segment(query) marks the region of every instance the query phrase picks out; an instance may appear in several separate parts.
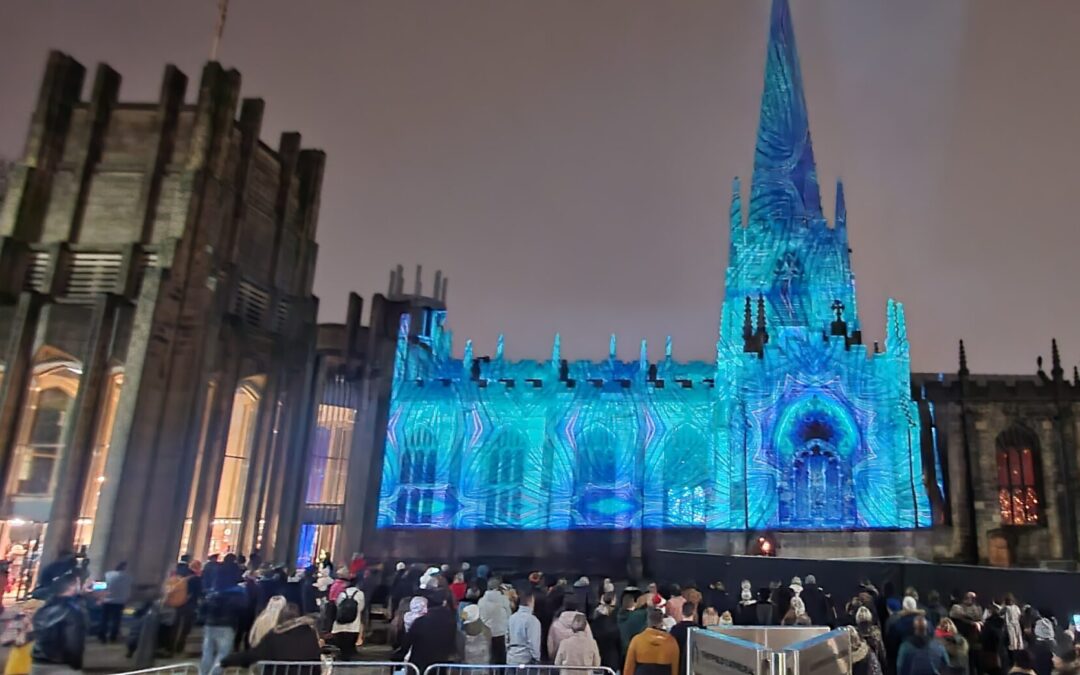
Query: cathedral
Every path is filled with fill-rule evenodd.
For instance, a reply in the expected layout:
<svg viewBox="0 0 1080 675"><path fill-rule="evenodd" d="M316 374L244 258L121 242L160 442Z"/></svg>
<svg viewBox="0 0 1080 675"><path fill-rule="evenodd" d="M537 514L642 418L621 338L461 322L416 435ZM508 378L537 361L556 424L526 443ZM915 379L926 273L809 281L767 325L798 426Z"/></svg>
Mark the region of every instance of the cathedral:
<svg viewBox="0 0 1080 675"><path fill-rule="evenodd" d="M1055 341L1030 375L992 376L972 373L961 341L955 373L911 373L904 306L889 300L883 344L864 342L857 306L842 185L831 224L823 212L788 1L772 1L764 86L750 185L734 181L729 222L730 245L714 358L680 362L673 344L641 345L638 360L617 360L615 335L604 361L571 360L555 334L550 353L524 362L506 359L501 338L493 355L476 354L470 341L455 350L449 329L446 275L420 271L407 289L402 267L390 271L388 290L365 301L353 294L342 323L317 324L318 299L312 293L324 155L288 132L269 145L261 136L264 102L240 96L240 75L208 62L190 101L186 75L167 66L157 101L123 102L118 73L101 64L84 98L85 68L64 53L51 53L22 153L0 178L0 299L0 557L9 561L17 592L29 590L37 565L68 549L84 551L95 575L125 559L140 583L155 588L177 556L235 552L303 566L324 549L339 561L362 549L372 558L560 557L573 561L601 550L613 560L639 559L662 549L743 555L768 538L785 555L809 558L901 556L929 561L1074 568L1077 558L1080 373L1062 363Z"/></svg>
<svg viewBox="0 0 1080 675"><path fill-rule="evenodd" d="M549 359L514 362L504 359L501 343L492 359L476 357L467 342L464 359L454 359L443 311L423 317L417 341L409 342L409 318L402 324L384 460L378 523L383 527L562 529L695 528L720 531L917 529L932 526L928 492L936 489L933 447L923 458L917 405L913 399L903 305L889 301L885 346L869 348L861 342L841 186L833 224L823 216L797 52L787 2L773 4L758 135L748 207L736 179L730 210L730 252L714 362L675 361L670 344L652 361L644 342L637 362L617 361L613 336L609 360L598 362L564 360L557 336Z"/></svg>

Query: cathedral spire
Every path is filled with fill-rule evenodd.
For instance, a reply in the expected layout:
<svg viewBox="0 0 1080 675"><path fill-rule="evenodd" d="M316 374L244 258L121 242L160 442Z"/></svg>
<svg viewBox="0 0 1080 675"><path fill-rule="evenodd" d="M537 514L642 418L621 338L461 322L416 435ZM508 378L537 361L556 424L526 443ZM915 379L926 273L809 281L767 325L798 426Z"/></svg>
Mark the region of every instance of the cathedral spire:
<svg viewBox="0 0 1080 675"><path fill-rule="evenodd" d="M766 63L765 76L756 146L749 218L750 223L765 223L777 218L806 223L820 220L822 216L820 193L811 143L803 85L788 0L773 0Z"/></svg>

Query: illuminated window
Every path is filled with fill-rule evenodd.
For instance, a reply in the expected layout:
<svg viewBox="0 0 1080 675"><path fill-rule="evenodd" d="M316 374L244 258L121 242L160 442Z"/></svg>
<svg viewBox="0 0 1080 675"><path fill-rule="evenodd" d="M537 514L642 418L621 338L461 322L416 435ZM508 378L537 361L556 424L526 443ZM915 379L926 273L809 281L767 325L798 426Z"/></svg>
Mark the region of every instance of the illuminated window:
<svg viewBox="0 0 1080 675"><path fill-rule="evenodd" d="M1037 477L1038 455L1038 439L1032 431L1020 426L1013 426L997 437L996 448L998 496L1001 520L1004 525L1021 526L1039 525L1041 519L1040 491Z"/></svg>
<svg viewBox="0 0 1080 675"><path fill-rule="evenodd" d="M49 497L55 488L56 468L63 448L65 428L70 418L71 408L78 390L82 370L76 362L58 362L50 360L36 366L31 380L27 402L23 412L8 493L25 497Z"/></svg>
<svg viewBox="0 0 1080 675"><path fill-rule="evenodd" d="M262 378L249 378L238 387L234 397L213 520L211 524L211 553L222 553L236 550L242 522L251 457L258 417Z"/></svg>
<svg viewBox="0 0 1080 675"><path fill-rule="evenodd" d="M397 522L404 524L431 524L434 495L433 487L437 478L437 438L433 430L426 426L420 426L410 432L406 439L406 446L402 453L401 468L401 488L398 495L397 510Z"/></svg>
<svg viewBox="0 0 1080 675"><path fill-rule="evenodd" d="M306 502L310 504L335 504L339 505L344 503L349 453L352 443L356 411L351 408L335 405L321 404L319 408L312 452L312 463L307 485Z"/></svg>

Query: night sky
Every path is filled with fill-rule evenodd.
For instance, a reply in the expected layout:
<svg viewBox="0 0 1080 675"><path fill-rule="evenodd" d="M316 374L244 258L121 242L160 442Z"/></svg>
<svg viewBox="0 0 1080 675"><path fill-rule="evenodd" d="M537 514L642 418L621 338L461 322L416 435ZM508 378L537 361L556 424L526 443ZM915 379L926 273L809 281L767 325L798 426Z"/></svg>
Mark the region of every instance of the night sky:
<svg viewBox="0 0 1080 675"><path fill-rule="evenodd" d="M562 331L563 354L572 359L605 356L610 332L620 335L619 356L636 360L639 338L648 338L656 357L670 332L679 359L711 357L726 260L730 180L751 174L769 8L769 0L608 0L480 1L232 0L220 60L243 73L243 95L267 99L263 138L274 147L281 131L299 130L307 145L328 151L319 233L320 253L316 285L323 321L342 321L350 289L367 296L385 289L391 264L424 265L428 289L436 267L449 275L450 321L459 355L468 336L484 354L504 331L508 357L545 357L555 331ZM906 302L914 369L955 371L957 338L964 338L973 372L1030 374L1055 335L1068 368L1080 357L1080 44L1080 2L1071 0L791 0L824 199L830 219L836 177L845 181L861 318L868 341L882 337L886 296ZM5 0L0 28L0 155L18 156L49 48L66 50L90 68L104 59L123 75L123 100L156 100L165 63L174 62L190 76L193 97L216 18L215 0Z"/></svg>

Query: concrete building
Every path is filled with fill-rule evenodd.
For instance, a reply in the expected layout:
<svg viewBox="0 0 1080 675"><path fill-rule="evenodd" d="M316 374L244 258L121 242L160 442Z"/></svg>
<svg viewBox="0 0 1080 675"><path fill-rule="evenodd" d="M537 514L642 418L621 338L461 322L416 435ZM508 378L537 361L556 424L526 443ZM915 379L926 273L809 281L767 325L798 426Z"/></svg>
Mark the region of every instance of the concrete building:
<svg viewBox="0 0 1080 675"><path fill-rule="evenodd" d="M64 53L51 53L22 156L14 160L0 218L0 469L4 481L0 551L25 571L65 549L87 547L95 574L125 559L140 583L157 583L178 554L259 550L267 557L283 559L295 548L296 508L301 489L313 375L317 301L311 290L317 250L315 242L324 153L302 149L298 133L283 134L275 149L259 139L264 102L240 97L240 73L209 62L189 102L187 77L172 66L166 68L157 102L121 102L119 74L99 65L88 98L82 96L85 68Z"/></svg>

